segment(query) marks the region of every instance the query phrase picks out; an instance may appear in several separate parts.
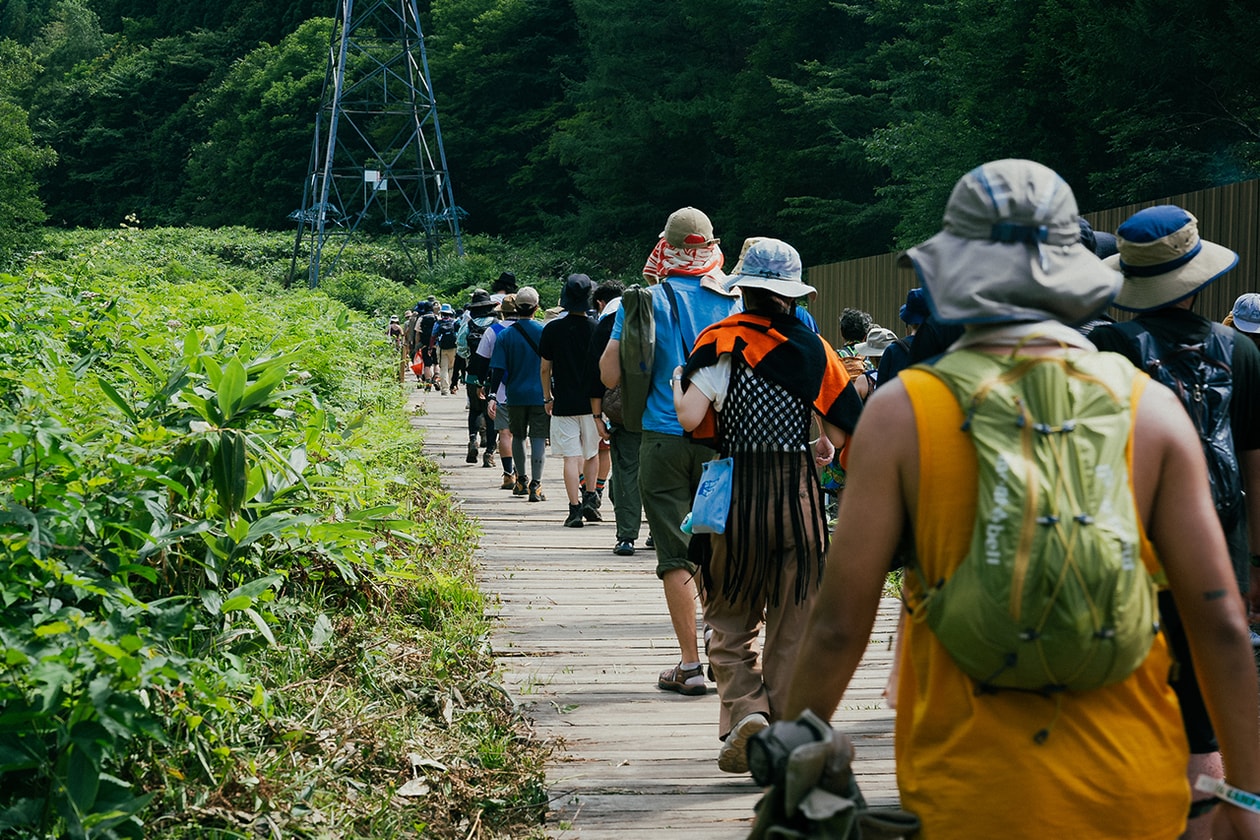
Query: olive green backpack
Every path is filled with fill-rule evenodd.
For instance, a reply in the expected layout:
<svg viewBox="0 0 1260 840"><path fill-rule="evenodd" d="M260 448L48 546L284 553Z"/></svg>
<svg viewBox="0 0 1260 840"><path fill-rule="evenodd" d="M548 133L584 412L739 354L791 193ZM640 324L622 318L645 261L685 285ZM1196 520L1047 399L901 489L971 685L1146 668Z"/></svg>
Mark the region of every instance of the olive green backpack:
<svg viewBox="0 0 1260 840"><path fill-rule="evenodd" d="M1048 693L1091 690L1124 679L1144 661L1159 627L1154 583L1140 556L1138 516L1130 486L1126 454L1131 428L1130 397L1135 369L1115 354L1083 353L1067 357L1000 356L964 350L946 354L934 364L918 366L946 383L966 415L963 427L975 445L979 471L976 521L968 553L948 579L925 581L921 568L907 577L911 610L925 621L960 667L984 689L1017 689Z"/></svg>
<svg viewBox="0 0 1260 840"><path fill-rule="evenodd" d="M621 405L621 424L630 432L642 432L642 420L652 383L652 371L654 363L655 333L652 296L649 288L634 285L624 291L621 299L623 326L620 342L619 358L621 369L620 393Z"/></svg>

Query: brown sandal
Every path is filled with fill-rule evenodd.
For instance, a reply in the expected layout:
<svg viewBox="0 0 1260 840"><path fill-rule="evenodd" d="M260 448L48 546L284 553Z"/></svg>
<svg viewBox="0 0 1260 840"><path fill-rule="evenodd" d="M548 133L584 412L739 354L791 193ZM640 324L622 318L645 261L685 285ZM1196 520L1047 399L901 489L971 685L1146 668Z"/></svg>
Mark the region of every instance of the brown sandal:
<svg viewBox="0 0 1260 840"><path fill-rule="evenodd" d="M680 662L679 664L660 673L658 680L658 688L688 696L701 696L707 694L708 688L705 680L702 666L698 665L693 668L684 669Z"/></svg>

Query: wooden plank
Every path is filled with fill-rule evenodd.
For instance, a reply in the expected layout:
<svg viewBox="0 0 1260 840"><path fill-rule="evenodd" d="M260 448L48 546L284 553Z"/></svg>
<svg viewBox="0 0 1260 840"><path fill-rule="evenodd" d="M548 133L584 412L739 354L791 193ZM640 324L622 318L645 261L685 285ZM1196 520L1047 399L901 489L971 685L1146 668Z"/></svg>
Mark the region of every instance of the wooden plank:
<svg viewBox="0 0 1260 840"><path fill-rule="evenodd" d="M438 465L453 502L480 524L479 581L493 628L491 640L505 689L531 721L536 735L558 746L546 771L550 806L546 829L549 837L585 840L643 837L655 832L679 830L691 840L740 837L748 832L760 791L747 776L733 776L717 770L719 701L713 688L705 697L683 697L656 689L657 673L677 661L677 647L654 566L656 555L641 544L633 557L615 557L611 503L603 507L609 521L577 529L561 528L566 506L558 461L549 460L543 474L547 501L533 504L500 489L501 470L466 464L466 412L463 395L444 396L414 391L410 400L426 436L426 451ZM892 659L890 644L900 606L891 598L882 605L867 653L833 722L853 739L858 758L854 768L865 797L876 807L897 803L893 753L893 715L880 698Z"/></svg>

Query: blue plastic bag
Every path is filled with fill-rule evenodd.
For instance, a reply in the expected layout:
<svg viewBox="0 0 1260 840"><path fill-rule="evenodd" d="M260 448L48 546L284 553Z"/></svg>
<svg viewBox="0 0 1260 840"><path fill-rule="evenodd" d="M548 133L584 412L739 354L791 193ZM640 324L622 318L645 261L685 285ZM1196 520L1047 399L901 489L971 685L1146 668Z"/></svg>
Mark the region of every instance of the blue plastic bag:
<svg viewBox="0 0 1260 840"><path fill-rule="evenodd" d="M690 519L691 533L701 533L724 534L730 509L732 493L732 459L728 457L714 460L704 463L701 479L694 498Z"/></svg>

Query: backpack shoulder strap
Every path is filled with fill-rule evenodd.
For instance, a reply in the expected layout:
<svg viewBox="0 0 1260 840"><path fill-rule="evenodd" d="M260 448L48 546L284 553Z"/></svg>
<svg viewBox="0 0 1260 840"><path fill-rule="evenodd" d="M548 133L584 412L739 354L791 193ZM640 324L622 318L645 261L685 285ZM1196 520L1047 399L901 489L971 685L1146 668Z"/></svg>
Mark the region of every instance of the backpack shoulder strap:
<svg viewBox="0 0 1260 840"><path fill-rule="evenodd" d="M659 283L664 289L669 302L672 319L682 347L682 355L684 359L690 356L692 346L694 341L689 342L684 335L679 313L679 309L676 292L667 280L663 280Z"/></svg>
<svg viewBox="0 0 1260 840"><path fill-rule="evenodd" d="M1135 339L1139 333L1145 332L1145 328L1135 319L1131 319L1126 321L1116 321L1107 325L1109 327L1118 331L1131 339Z"/></svg>
<svg viewBox="0 0 1260 840"><path fill-rule="evenodd" d="M525 327L524 322L519 320L514 322L513 327L524 339L533 351L533 352L541 357L540 349L537 343L529 333Z"/></svg>
<svg viewBox="0 0 1260 840"><path fill-rule="evenodd" d="M898 378L909 397L914 414L918 445L918 486L916 494L916 515L913 524L916 554L921 561L940 552L925 551L925 547L947 545L967 545L972 534L978 488L978 465L975 447L962 428L965 417L959 401L944 381L924 367L917 366L902 371ZM929 559L925 572L935 580L949 575L954 568L935 568ZM914 575L907 575L907 582L913 581Z"/></svg>

